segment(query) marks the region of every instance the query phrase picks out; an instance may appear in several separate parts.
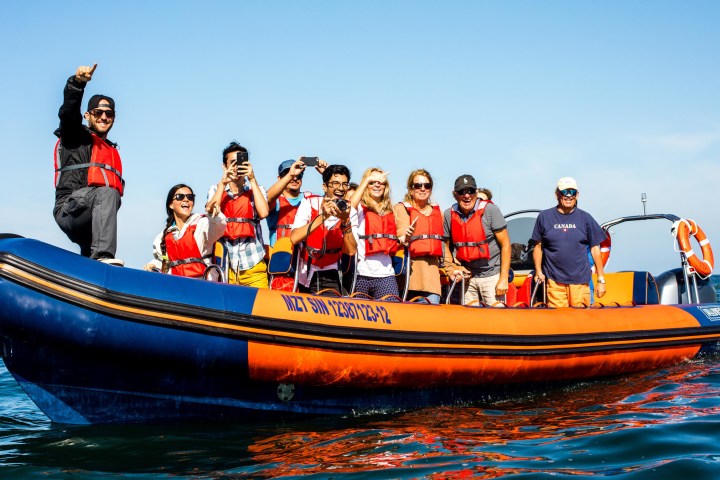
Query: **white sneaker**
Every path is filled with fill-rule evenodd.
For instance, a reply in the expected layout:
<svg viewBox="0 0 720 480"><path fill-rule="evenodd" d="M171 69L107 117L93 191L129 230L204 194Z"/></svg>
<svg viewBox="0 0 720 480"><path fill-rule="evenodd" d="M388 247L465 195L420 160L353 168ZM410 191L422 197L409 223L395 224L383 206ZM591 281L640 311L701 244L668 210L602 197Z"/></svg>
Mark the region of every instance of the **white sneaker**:
<svg viewBox="0 0 720 480"><path fill-rule="evenodd" d="M112 265L123 267L124 266L124 262L120 259L114 258L101 258L97 260L99 261L110 265Z"/></svg>

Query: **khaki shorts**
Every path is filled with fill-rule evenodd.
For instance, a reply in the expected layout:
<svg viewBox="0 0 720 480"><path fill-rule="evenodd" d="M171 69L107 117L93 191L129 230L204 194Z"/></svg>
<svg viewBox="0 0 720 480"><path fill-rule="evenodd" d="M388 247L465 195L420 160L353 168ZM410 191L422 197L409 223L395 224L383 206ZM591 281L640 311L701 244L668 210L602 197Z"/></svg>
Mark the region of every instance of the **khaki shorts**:
<svg viewBox="0 0 720 480"><path fill-rule="evenodd" d="M497 284L500 278L500 273L487 277L474 277L467 281L464 295L465 305L475 305L481 301L491 306L498 302L505 302L505 295L497 296L495 294Z"/></svg>
<svg viewBox="0 0 720 480"><path fill-rule="evenodd" d="M547 306L556 308L572 306L590 306L590 291L589 284L567 284L559 283L547 278Z"/></svg>

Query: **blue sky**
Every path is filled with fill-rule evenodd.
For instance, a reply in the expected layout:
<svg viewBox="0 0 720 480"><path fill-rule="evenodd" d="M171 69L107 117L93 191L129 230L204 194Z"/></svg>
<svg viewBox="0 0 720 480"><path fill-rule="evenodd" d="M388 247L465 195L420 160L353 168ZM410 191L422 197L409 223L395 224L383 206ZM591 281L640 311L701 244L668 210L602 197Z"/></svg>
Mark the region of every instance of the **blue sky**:
<svg viewBox="0 0 720 480"><path fill-rule="evenodd" d="M170 186L185 181L202 197L219 178L221 149L232 139L247 146L261 184L268 187L275 181L277 165L284 159L312 155L349 166L356 181L367 166L381 166L390 172L394 200L401 200L408 171L423 166L435 176L434 198L444 208L450 205L453 180L466 172L495 192L495 199L505 213L527 208L548 208L554 204L553 189L558 176L575 176L581 187L580 205L601 221L642 213L641 192L648 195L648 212L673 213L696 220L720 249L720 224L717 213L720 166L720 55L720 2L714 1L442 1L414 1L118 2L0 2L2 60L0 127L3 143L0 231L17 233L77 251L53 222L52 149L64 82L79 65L99 64L86 92L113 95L119 116L109 138L120 143L128 188L119 214L119 257L135 268L150 260L152 239L164 225L164 199ZM657 273L678 264L668 223L616 228L609 270L644 269ZM309 173L304 186L317 192L321 182Z"/></svg>

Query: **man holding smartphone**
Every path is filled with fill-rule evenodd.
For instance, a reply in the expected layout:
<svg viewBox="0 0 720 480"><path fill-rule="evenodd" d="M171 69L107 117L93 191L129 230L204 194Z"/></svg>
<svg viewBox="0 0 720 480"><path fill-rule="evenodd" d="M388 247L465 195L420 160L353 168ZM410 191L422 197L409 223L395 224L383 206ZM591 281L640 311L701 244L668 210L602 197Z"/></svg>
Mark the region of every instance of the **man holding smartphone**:
<svg viewBox="0 0 720 480"><path fill-rule="evenodd" d="M64 101L59 111L60 127L54 132L59 138L55 148L55 178L56 198L53 214L57 224L71 241L79 245L81 255L114 265L122 266L123 262L115 257L117 245L117 212L120 207L124 188L122 176L122 163L115 144L106 138L114 123L115 115L115 102L111 97L104 95L94 95L89 99L86 113L81 115L81 104L86 85L92 78L98 64L91 66L80 66L68 80L64 89ZM83 115L88 123L87 127L82 124Z"/></svg>
<svg viewBox="0 0 720 480"><path fill-rule="evenodd" d="M307 167L314 166L317 172L322 175L328 165L325 161L315 157L301 157L297 160L285 160L279 165L277 181L267 190L267 197L269 208L269 214L267 218L270 246L274 245L278 238L289 237L296 213L302 199L310 196L312 192L305 192L301 194L304 173Z"/></svg>
<svg viewBox="0 0 720 480"><path fill-rule="evenodd" d="M224 174L219 184L209 187L206 211L220 210L227 218L227 226L224 236L219 240L226 252L227 263L226 267L228 283L263 288L268 288L267 273L267 264L264 259L265 250L260 220L267 217L269 212L266 193L256 180L247 149L232 141L222 152Z"/></svg>

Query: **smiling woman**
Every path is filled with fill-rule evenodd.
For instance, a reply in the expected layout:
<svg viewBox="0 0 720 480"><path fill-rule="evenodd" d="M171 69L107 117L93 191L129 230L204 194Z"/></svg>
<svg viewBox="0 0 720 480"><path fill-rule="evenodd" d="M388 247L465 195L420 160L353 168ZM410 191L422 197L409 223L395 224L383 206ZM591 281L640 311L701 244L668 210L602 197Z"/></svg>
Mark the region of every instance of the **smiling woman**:
<svg viewBox="0 0 720 480"><path fill-rule="evenodd" d="M215 210L211 211L209 215L192 213L195 199L195 195L190 187L184 184L179 184L172 187L168 193L166 203L167 221L164 230L156 237L153 247L153 260L145 266L145 270L157 270L175 275L194 277L202 277L211 257L214 243L221 237L225 230L226 220L223 214Z"/></svg>
<svg viewBox="0 0 720 480"><path fill-rule="evenodd" d="M355 274L354 291L376 299L397 298L399 293L391 256L397 252L399 247L396 223L390 196L390 188L387 178L388 173L379 168L369 168L365 172L357 189L351 200L352 211L351 216L351 224L357 243L357 264Z"/></svg>

